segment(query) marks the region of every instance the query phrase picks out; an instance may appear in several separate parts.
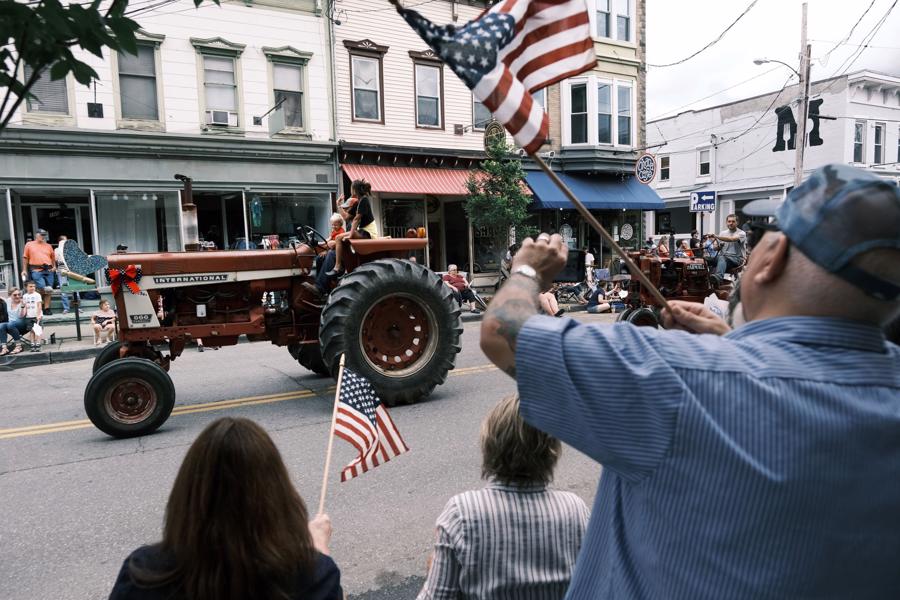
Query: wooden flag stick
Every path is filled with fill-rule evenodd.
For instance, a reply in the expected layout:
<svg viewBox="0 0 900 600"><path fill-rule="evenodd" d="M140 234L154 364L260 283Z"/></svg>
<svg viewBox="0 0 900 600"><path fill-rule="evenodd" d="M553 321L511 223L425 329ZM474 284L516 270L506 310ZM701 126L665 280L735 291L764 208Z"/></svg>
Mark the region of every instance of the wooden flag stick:
<svg viewBox="0 0 900 600"><path fill-rule="evenodd" d="M582 203L577 199L573 193L564 183L537 154L531 154L532 158L564 194L582 216L601 236L622 259L634 277L650 292L663 308L669 308L667 301L661 293L621 247L614 241L612 237Z"/></svg>
<svg viewBox="0 0 900 600"><path fill-rule="evenodd" d="M318 514L323 514L325 500L328 484L328 478L332 453L334 436L334 432L339 404L340 393L345 361L344 355L342 353L339 364L339 372L337 382L333 412L326 455L322 485L317 515Z"/></svg>

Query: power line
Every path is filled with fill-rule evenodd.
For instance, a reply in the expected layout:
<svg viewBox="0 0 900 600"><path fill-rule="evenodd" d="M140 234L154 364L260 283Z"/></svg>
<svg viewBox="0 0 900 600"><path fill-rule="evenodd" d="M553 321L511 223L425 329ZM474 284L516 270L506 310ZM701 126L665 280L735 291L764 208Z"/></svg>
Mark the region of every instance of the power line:
<svg viewBox="0 0 900 600"><path fill-rule="evenodd" d="M743 132L733 137L716 144L717 147L739 139L754 129L769 112L780 98L782 93L786 90L792 77L790 75L782 87L773 98L769 106L764 110L756 121L748 128Z"/></svg>
<svg viewBox="0 0 900 600"><path fill-rule="evenodd" d="M871 2L862 14L857 20L842 40L838 42L825 54L824 59L820 59L823 65L827 65L827 61L831 54L839 47L848 41L857 27L870 11L877 0L871 0Z"/></svg>
<svg viewBox="0 0 900 600"><path fill-rule="evenodd" d="M648 67L660 68L669 67L684 63L705 51L720 41L753 7L757 4L758 0L752 0L751 2L737 18L720 33L717 37L694 53L680 60L665 64L647 64Z"/></svg>

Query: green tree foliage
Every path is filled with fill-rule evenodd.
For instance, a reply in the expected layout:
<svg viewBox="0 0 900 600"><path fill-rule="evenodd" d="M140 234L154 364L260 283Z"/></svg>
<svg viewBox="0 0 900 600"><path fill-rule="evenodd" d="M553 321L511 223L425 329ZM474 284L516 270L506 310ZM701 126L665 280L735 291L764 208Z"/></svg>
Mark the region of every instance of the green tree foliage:
<svg viewBox="0 0 900 600"><path fill-rule="evenodd" d="M65 3L60 0L0 0L0 90L5 89L0 107L0 132L7 126L13 114L26 98L35 82L47 69L52 80L63 79L70 71L79 83L88 85L99 77L91 67L74 56L71 49L77 46L102 59L105 49L137 54L137 43L135 34L140 25L128 17L129 0L92 0L87 2L74 0ZM19 79L26 65L31 76L26 80ZM205 0L193 0L196 7ZM210 0L218 5L221 0Z"/></svg>
<svg viewBox="0 0 900 600"><path fill-rule="evenodd" d="M508 145L504 135L490 140L488 146L488 157L481 163L479 171L473 172L467 181L468 195L465 204L466 213L475 228L488 228L509 231L514 229L517 242L536 233L538 229L527 224L529 217L528 208L532 198L524 191L524 172L519 158L513 152L514 148Z"/></svg>

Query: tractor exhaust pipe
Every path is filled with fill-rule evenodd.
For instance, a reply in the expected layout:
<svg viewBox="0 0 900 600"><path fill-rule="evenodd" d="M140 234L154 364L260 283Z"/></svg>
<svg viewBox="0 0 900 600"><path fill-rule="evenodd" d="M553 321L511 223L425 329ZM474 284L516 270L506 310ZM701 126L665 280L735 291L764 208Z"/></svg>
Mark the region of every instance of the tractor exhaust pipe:
<svg viewBox="0 0 900 600"><path fill-rule="evenodd" d="M192 188L192 179L187 176L179 174L174 174L175 179L183 182L184 187L181 193L181 198L182 220L184 248L185 251L197 251L200 249L199 236L199 229L197 211L197 206L193 203Z"/></svg>

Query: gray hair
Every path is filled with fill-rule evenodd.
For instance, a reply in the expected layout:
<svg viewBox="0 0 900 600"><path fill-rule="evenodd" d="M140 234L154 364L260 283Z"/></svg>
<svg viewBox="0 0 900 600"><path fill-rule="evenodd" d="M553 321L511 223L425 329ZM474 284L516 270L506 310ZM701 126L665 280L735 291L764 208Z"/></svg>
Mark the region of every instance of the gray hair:
<svg viewBox="0 0 900 600"><path fill-rule="evenodd" d="M458 266L455 264L449 264L448 267L448 271L454 270L458 270Z"/></svg>

